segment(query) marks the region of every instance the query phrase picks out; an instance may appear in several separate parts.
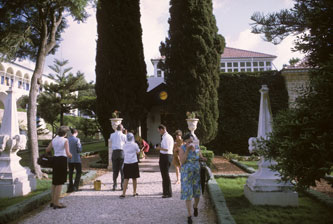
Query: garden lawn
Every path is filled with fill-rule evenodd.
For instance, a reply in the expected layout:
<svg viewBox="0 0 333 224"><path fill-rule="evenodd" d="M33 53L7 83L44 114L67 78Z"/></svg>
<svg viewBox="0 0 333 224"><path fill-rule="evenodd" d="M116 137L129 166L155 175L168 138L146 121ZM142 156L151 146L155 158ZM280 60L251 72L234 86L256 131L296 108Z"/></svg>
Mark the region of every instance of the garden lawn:
<svg viewBox="0 0 333 224"><path fill-rule="evenodd" d="M301 193L299 195L299 207L289 207L267 206L254 206L244 197L243 189L247 178L218 178L217 181L224 194L228 207L237 224L278 224L278 223L285 224L290 224L298 223L307 224L318 223L322 224L327 223L332 223L333 218L333 214L330 208L329 208Z"/></svg>
<svg viewBox="0 0 333 224"><path fill-rule="evenodd" d="M82 152L90 152L95 151L106 150L108 149L107 145L106 147L104 141L100 141L102 142L92 143L82 145Z"/></svg>
<svg viewBox="0 0 333 224"><path fill-rule="evenodd" d="M28 195L11 198L4 198L0 199L0 210L6 209L5 208L20 202L32 197L45 191L49 189L51 189L51 185L52 179L45 179L41 180L37 179L37 185L36 190L28 194Z"/></svg>
<svg viewBox="0 0 333 224"><path fill-rule="evenodd" d="M260 161L238 161L238 162L243 164L249 167L251 167L255 169L256 171L258 168L258 164L256 164Z"/></svg>

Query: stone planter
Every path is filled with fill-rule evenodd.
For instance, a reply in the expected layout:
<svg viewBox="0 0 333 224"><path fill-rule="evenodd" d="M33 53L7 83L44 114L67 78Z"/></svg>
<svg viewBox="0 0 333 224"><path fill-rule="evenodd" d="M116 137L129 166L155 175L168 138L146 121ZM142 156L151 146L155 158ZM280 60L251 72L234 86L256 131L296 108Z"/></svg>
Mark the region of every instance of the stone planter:
<svg viewBox="0 0 333 224"><path fill-rule="evenodd" d="M197 139L197 138L194 132L197 128L197 126L199 119L195 118L188 118L190 119L186 119L188 125L188 129L189 129L191 134Z"/></svg>

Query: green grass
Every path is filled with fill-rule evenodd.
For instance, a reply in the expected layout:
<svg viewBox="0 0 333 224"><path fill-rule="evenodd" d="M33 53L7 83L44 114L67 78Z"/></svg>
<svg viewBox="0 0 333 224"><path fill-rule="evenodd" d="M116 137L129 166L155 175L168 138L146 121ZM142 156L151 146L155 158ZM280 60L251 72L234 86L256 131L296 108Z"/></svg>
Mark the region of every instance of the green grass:
<svg viewBox="0 0 333 224"><path fill-rule="evenodd" d="M258 169L258 165L256 164L260 161L239 161L239 163L241 163L249 167L251 167L257 170Z"/></svg>
<svg viewBox="0 0 333 224"><path fill-rule="evenodd" d="M85 152L89 152L102 150L106 150L108 149L107 145L106 147L104 141L100 142L88 144L85 144L81 147L83 148L82 151Z"/></svg>
<svg viewBox="0 0 333 224"><path fill-rule="evenodd" d="M10 206L23 201L32 197L45 191L46 190L50 189L51 187L52 180L50 179L37 180L37 185L36 190L28 194L28 195L11 198L8 198L0 199L0 210L2 210Z"/></svg>
<svg viewBox="0 0 333 224"><path fill-rule="evenodd" d="M267 206L254 206L246 199L243 193L243 188L247 178L218 178L217 181L224 194L228 207L237 224L264 224L268 223L273 224L289 224L300 223L304 224L311 223L332 223L333 215L331 209L301 193L299 195L299 207L289 207Z"/></svg>

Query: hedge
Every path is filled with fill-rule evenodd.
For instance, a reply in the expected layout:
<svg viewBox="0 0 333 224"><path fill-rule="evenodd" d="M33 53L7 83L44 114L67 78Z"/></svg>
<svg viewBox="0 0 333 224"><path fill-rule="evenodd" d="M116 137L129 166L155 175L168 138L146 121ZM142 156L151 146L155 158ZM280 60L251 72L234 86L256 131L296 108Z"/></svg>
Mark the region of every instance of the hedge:
<svg viewBox="0 0 333 224"><path fill-rule="evenodd" d="M260 101L260 91L261 85L266 84L269 89L269 94L273 116L280 110L288 108L288 94L283 76L277 71L264 71L266 72L248 73L222 73L220 76L220 85L218 90L219 98L219 107L218 134L216 138L207 145L209 148L214 149L215 154L221 154L226 151L243 155L248 155L248 139L251 137L256 137L257 133Z"/></svg>

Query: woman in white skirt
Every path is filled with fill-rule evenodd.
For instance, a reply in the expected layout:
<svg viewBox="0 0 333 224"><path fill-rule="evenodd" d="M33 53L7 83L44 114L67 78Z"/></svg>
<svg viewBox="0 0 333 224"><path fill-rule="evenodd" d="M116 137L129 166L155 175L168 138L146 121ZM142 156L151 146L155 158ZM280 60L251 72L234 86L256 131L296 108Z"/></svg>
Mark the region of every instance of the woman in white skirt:
<svg viewBox="0 0 333 224"><path fill-rule="evenodd" d="M124 165L123 169L124 175L124 179L123 194L119 197L121 198L125 198L127 188L130 177L133 181L133 197L138 196L137 191L136 193L137 183L137 178L140 178L139 169L137 155L141 152L137 143L135 143L135 139L133 134L129 132L127 135L127 141L124 146L123 148L124 154Z"/></svg>

